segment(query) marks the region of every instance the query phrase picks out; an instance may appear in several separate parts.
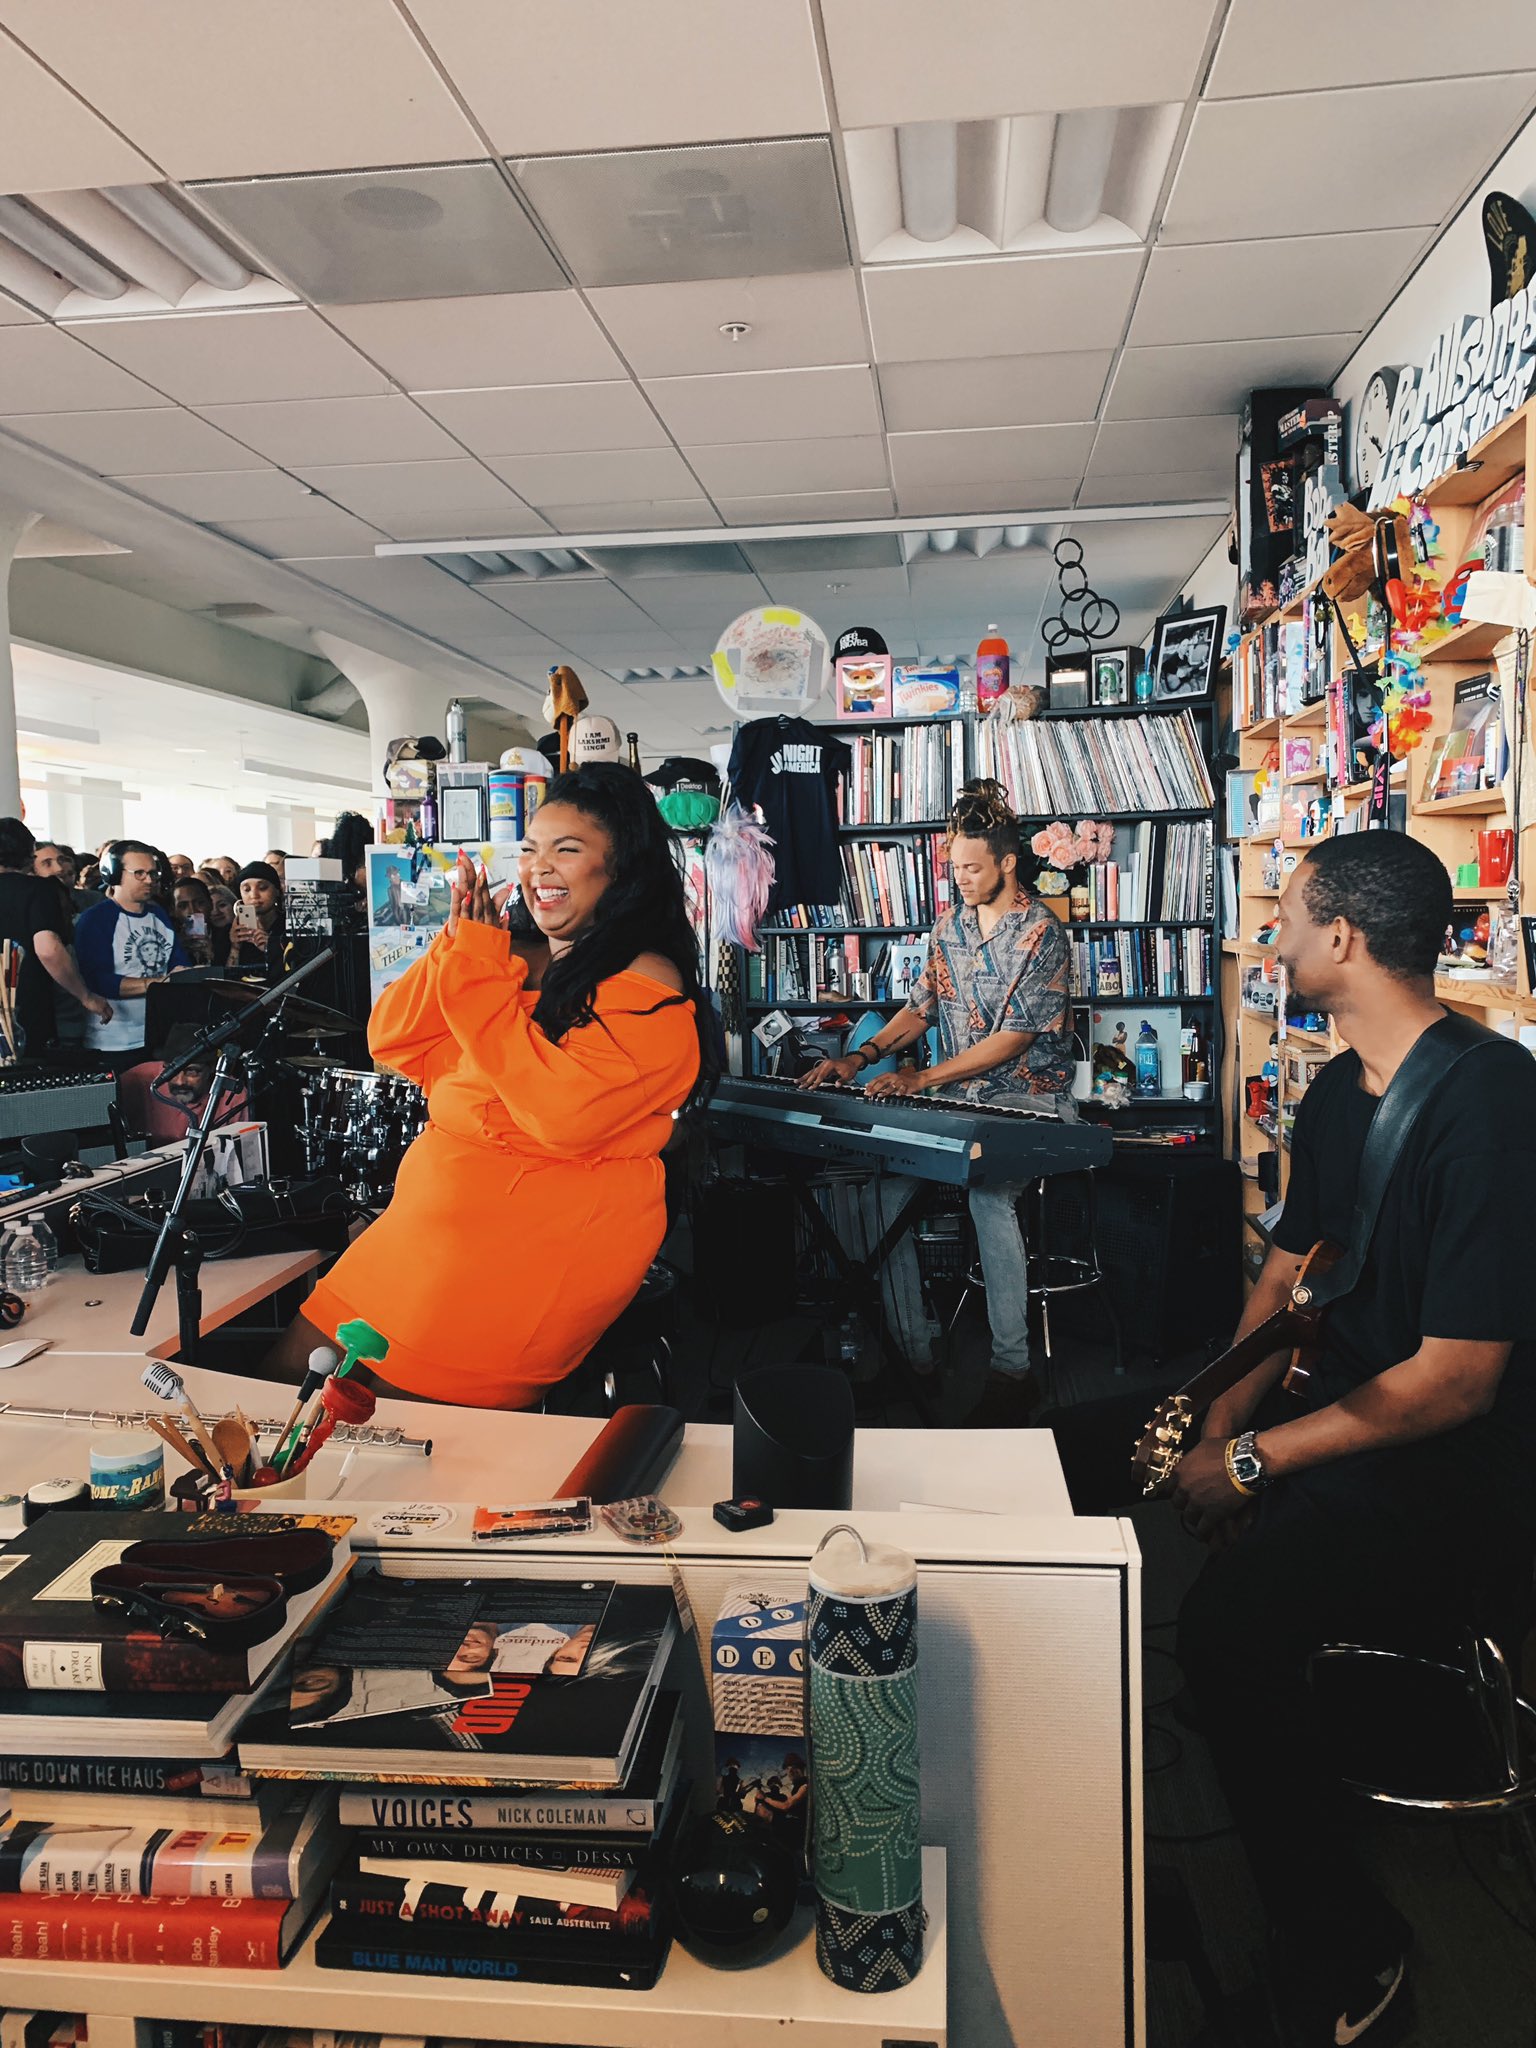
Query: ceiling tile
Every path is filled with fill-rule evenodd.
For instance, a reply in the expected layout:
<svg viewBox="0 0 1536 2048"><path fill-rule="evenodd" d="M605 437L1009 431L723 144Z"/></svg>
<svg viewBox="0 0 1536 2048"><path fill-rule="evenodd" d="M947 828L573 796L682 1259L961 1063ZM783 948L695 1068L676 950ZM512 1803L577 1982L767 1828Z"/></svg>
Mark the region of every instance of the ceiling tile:
<svg viewBox="0 0 1536 2048"><path fill-rule="evenodd" d="M1226 516L1159 518L1134 515L1124 520L1082 523L1068 528L1084 545L1091 580L1112 593L1138 575L1185 574L1196 565L1226 528Z"/></svg>
<svg viewBox="0 0 1536 2048"><path fill-rule="evenodd" d="M1284 35L1278 35L1271 0L1233 0L1205 91L1208 98L1308 90L1325 75L1329 85L1345 86L1482 73L1494 68L1536 67L1536 13L1526 0L1484 0L1477 10L1474 34L1446 34L1447 17L1431 0L1353 0L1342 9L1332 0L1287 0ZM1325 66L1318 65L1320 51L1327 51Z"/></svg>
<svg viewBox="0 0 1536 2048"><path fill-rule="evenodd" d="M155 179L156 168L0 27L0 105L6 112L0 127L0 191L8 194L91 187ZM20 32L16 8L5 7L5 23Z"/></svg>
<svg viewBox="0 0 1536 2048"><path fill-rule="evenodd" d="M450 538L458 531L453 519L464 513L495 515L501 519L503 532L521 532L528 516L527 507L506 485L469 457L418 462L341 465L296 465L296 473L326 496L399 538L431 537L438 532ZM403 534L398 522L403 518L417 530ZM431 522L423 532L418 524L421 518ZM478 521L477 533L492 531Z"/></svg>
<svg viewBox="0 0 1536 2048"><path fill-rule="evenodd" d="M895 516L895 501L889 487L851 490L757 495L720 495L716 501L727 524L734 526L763 526L827 521L883 519Z"/></svg>
<svg viewBox="0 0 1536 2048"><path fill-rule="evenodd" d="M1121 341L1143 259L1139 249L1054 256L996 258L945 264L940 271L930 264L868 268L863 276L878 362L949 361L996 356L1052 353L1068 337L1080 349L1113 349Z"/></svg>
<svg viewBox="0 0 1536 2048"><path fill-rule="evenodd" d="M1077 501L1082 506L1125 505L1230 499L1234 488L1234 470L1231 463L1198 471L1169 470L1156 473L1120 476L1098 475L1085 480Z"/></svg>
<svg viewBox="0 0 1536 2048"><path fill-rule="evenodd" d="M305 560L302 573L380 611L446 627L459 620L481 624L494 618L486 604L464 582L428 559L416 556L365 557Z"/></svg>
<svg viewBox="0 0 1536 2048"><path fill-rule="evenodd" d="M201 419L177 407L164 406L116 411L19 415L0 420L0 426L102 475L147 475L263 467L262 458Z"/></svg>
<svg viewBox="0 0 1536 2048"><path fill-rule="evenodd" d="M478 456L552 454L665 446L667 437L649 404L630 381L618 381L416 393L416 402L445 426Z"/></svg>
<svg viewBox="0 0 1536 2048"><path fill-rule="evenodd" d="M461 453L451 437L407 398L394 394L368 397L300 400L204 408L204 417L281 466L426 460Z"/></svg>
<svg viewBox="0 0 1536 2048"><path fill-rule="evenodd" d="M86 337L93 347L186 405L209 405L230 402L361 395L385 389L385 379L314 313L303 307L283 309L90 321Z"/></svg>
<svg viewBox="0 0 1536 2048"><path fill-rule="evenodd" d="M1413 228L1155 248L1150 255L1127 339L1134 345L1265 338L1283 329L1304 332L1370 327L1427 244L1431 231Z"/></svg>
<svg viewBox="0 0 1536 2048"><path fill-rule="evenodd" d="M0 327L0 401L12 414L169 406L168 398L52 325Z"/></svg>
<svg viewBox="0 0 1536 2048"><path fill-rule="evenodd" d="M1239 438L1238 416L1217 414L1200 417L1112 421L1099 427L1087 471L1087 476L1151 476L1167 470L1230 467L1235 460Z"/></svg>
<svg viewBox="0 0 1536 2048"><path fill-rule="evenodd" d="M589 301L637 377L738 372L866 360L868 347L855 272L844 268L791 275L624 286L592 290ZM723 324L748 324L750 332L735 342L719 332Z"/></svg>
<svg viewBox="0 0 1536 2048"><path fill-rule="evenodd" d="M472 299L418 300L329 308L327 317L409 391L612 380L625 371L575 291L483 296Z"/></svg>
<svg viewBox="0 0 1536 2048"><path fill-rule="evenodd" d="M671 633L697 633L712 625L714 638L736 616L767 601L765 586L753 574L637 578L626 583L625 589L660 628Z"/></svg>
<svg viewBox="0 0 1536 2048"><path fill-rule="evenodd" d="M685 495L697 489L697 480L675 448L668 446L577 453L490 457L487 464L529 503L541 508L576 503Z"/></svg>
<svg viewBox="0 0 1536 2048"><path fill-rule="evenodd" d="M1536 87L1536 74L1519 72L1472 79L1435 79L1426 82L1202 104L1197 110L1162 225L1163 243L1208 242L1438 223L1499 148Z"/></svg>
<svg viewBox="0 0 1536 2048"><path fill-rule="evenodd" d="M413 0L413 15L496 147L509 154L594 150L804 133L828 126L809 0L754 0L750 10L719 6L718 0L650 0L639 10L628 0L564 0L553 10L542 0Z"/></svg>
<svg viewBox="0 0 1536 2048"><path fill-rule="evenodd" d="M0 293L0 326L35 324L41 322L41 315L4 293Z"/></svg>
<svg viewBox="0 0 1536 2048"><path fill-rule="evenodd" d="M649 633L656 631L652 619L620 589L601 578L567 581L557 580L520 586L502 600L508 609L530 626L559 638L563 631L584 627L594 631L620 632L630 627Z"/></svg>
<svg viewBox="0 0 1536 2048"><path fill-rule="evenodd" d="M1072 505L1081 480L1080 472L1070 476L988 484L977 483L914 485L896 491L897 512L902 516L953 515L962 516L997 512L1057 510Z"/></svg>
<svg viewBox="0 0 1536 2048"><path fill-rule="evenodd" d="M565 284L564 274L495 162L478 162L197 184L196 196L277 274L317 304L328 305L554 290Z"/></svg>
<svg viewBox="0 0 1536 2048"><path fill-rule="evenodd" d="M1090 424L1052 426L989 428L894 434L890 436L892 474L899 495L933 485L998 484L1044 476L1059 477L1082 469L1091 450L1096 429Z"/></svg>
<svg viewBox="0 0 1536 2048"><path fill-rule="evenodd" d="M277 558L329 557L351 550L359 557L371 557L374 546L382 537L379 530L330 505L320 510L286 517L217 520L221 532Z"/></svg>
<svg viewBox="0 0 1536 2048"><path fill-rule="evenodd" d="M798 439L718 445L685 451L711 496L759 496L787 493L813 493L884 488L889 478L884 444L877 436L844 438Z"/></svg>
<svg viewBox="0 0 1536 2048"><path fill-rule="evenodd" d="M300 513L314 502L311 493L295 479L274 467L230 471L116 477L114 481L155 503L200 521L270 517Z"/></svg>
<svg viewBox="0 0 1536 2048"><path fill-rule="evenodd" d="M824 134L784 140L517 159L508 166L580 285L599 287L846 268L849 255L830 142Z"/></svg>
<svg viewBox="0 0 1536 2048"><path fill-rule="evenodd" d="M1331 379L1355 346L1357 335L1339 333L1290 338L1189 344L1125 349L1115 373L1104 413L1106 419L1165 419L1237 412L1249 390L1272 384L1298 384Z"/></svg>
<svg viewBox="0 0 1536 2048"><path fill-rule="evenodd" d="M1101 0L1094 7L1052 9L1047 30L1037 9L985 0L952 0L940 10L916 0L821 0L839 118L845 128L937 119L974 119L1082 106L1125 106L1186 99L1197 83L1216 6L1214 0L1168 0L1151 10L1137 0Z"/></svg>
<svg viewBox="0 0 1536 2048"><path fill-rule="evenodd" d="M642 499L620 503L609 501L562 505L549 508L547 515L552 525L564 535L633 532L654 528L661 530L686 530L720 526L720 514L705 496L689 496L680 498Z"/></svg>
<svg viewBox="0 0 1536 2048"><path fill-rule="evenodd" d="M868 570L822 569L818 571L792 571L764 572L763 579L774 602L809 611L812 615L835 610L846 619L858 612L878 625L887 615L907 613L911 609L912 596L905 567Z"/></svg>
<svg viewBox="0 0 1536 2048"><path fill-rule="evenodd" d="M890 363L882 366L879 375L887 428L892 431L1030 425L1095 419L1113 354L1108 349L1081 352L1007 356L947 362Z"/></svg>
<svg viewBox="0 0 1536 2048"><path fill-rule="evenodd" d="M875 435L882 430L881 412L871 370L864 364L667 378L650 381L644 388L676 441L688 447L787 437Z"/></svg>
<svg viewBox="0 0 1536 2048"><path fill-rule="evenodd" d="M4 21L24 43L177 180L468 158L484 148L391 0L240 0L237 5L209 6L205 0L138 0L129 8L113 0L5 0ZM73 170L62 182L73 187L155 175L140 169L105 177Z"/></svg>

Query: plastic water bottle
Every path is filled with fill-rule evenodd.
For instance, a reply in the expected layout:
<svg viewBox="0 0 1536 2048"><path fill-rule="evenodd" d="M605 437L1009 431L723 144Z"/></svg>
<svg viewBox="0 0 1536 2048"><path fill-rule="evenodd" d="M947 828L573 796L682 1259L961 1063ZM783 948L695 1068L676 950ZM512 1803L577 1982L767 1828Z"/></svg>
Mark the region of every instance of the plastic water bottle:
<svg viewBox="0 0 1536 2048"><path fill-rule="evenodd" d="M447 708L445 733L449 763L461 764L467 761L467 720L462 702L456 698L449 703Z"/></svg>
<svg viewBox="0 0 1536 2048"><path fill-rule="evenodd" d="M18 1293L25 1295L40 1291L46 1285L48 1274L46 1254L28 1224L18 1229L10 1247L6 1263L6 1280L9 1287Z"/></svg>
<svg viewBox="0 0 1536 2048"><path fill-rule="evenodd" d="M58 1243L55 1235L47 1224L43 1212L31 1212L26 1220L34 1237L43 1250L49 1276L53 1275L57 1270L59 1259Z"/></svg>
<svg viewBox="0 0 1536 2048"><path fill-rule="evenodd" d="M1143 1019L1135 1043L1136 1091L1138 1096L1155 1098L1161 1095L1160 1050L1155 1029L1149 1020Z"/></svg>

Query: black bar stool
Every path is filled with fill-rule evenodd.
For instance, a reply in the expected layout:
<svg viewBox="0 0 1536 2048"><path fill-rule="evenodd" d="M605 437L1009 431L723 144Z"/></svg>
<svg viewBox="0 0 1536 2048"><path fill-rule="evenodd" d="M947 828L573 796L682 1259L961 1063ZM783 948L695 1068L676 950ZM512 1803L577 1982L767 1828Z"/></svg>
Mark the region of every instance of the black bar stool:
<svg viewBox="0 0 1536 2048"><path fill-rule="evenodd" d="M650 1382L642 1398L671 1406L671 1341L676 1331L678 1275L675 1269L660 1259L652 1262L635 1296L570 1375L549 1389L539 1407L546 1413L612 1415L622 1403L620 1380L636 1375Z"/></svg>
<svg viewBox="0 0 1536 2048"><path fill-rule="evenodd" d="M1117 1375L1124 1370L1122 1332L1118 1313L1096 1250L1097 1206L1096 1169L1086 1168L1039 1177L1024 1187L1021 1202L1030 1302L1039 1306L1045 1357L1052 1360L1051 1305L1059 1298L1102 1288L1097 1297L1109 1322ZM985 1280L978 1260L966 1270L965 1282L945 1329L951 1335L971 1297L985 1293Z"/></svg>

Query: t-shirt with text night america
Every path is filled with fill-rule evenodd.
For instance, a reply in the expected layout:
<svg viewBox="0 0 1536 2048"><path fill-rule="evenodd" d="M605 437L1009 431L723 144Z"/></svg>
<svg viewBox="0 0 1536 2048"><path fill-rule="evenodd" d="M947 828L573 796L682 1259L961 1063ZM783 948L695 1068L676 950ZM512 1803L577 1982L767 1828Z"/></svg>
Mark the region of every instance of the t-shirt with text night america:
<svg viewBox="0 0 1536 2048"><path fill-rule="evenodd" d="M1536 1306L1530 1288L1530 1191L1536 1180L1536 1061L1516 1043L1500 1040L1466 1055L1438 1087L1408 1137L1406 1153L1387 1189L1365 1266L1354 1289L1330 1309L1305 1400L1312 1409L1332 1401L1416 1352L1424 1337L1513 1344L1491 1411L1447 1432L1385 1451L1360 1454L1329 1469L1348 1484L1347 1467L1371 1466L1384 1484L1408 1483L1428 1513L1452 1512L1452 1502L1513 1521L1525 1532L1536 1533ZM1311 1084L1296 1111L1286 1203L1272 1239L1284 1251L1302 1255L1320 1238L1348 1245L1362 1154L1381 1100L1362 1090L1359 1055L1347 1050L1334 1058Z"/></svg>
<svg viewBox="0 0 1536 2048"><path fill-rule="evenodd" d="M837 839L837 784L850 771L852 758L848 745L801 718L769 717L744 724L737 733L727 774L739 802L760 807L774 844L775 878L766 913L770 919L783 909L798 904L837 904L842 894L842 872Z"/></svg>

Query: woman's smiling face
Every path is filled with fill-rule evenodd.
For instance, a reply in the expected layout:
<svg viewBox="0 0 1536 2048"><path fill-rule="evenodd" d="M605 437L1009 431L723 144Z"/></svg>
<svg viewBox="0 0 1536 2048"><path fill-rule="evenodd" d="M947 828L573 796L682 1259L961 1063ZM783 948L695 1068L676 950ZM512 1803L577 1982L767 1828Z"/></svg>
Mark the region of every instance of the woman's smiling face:
<svg viewBox="0 0 1536 2048"><path fill-rule="evenodd" d="M519 860L519 882L524 902L540 931L555 945L572 942L588 927L612 878L608 867L612 842L600 823L569 803L546 803L535 810L524 837Z"/></svg>

